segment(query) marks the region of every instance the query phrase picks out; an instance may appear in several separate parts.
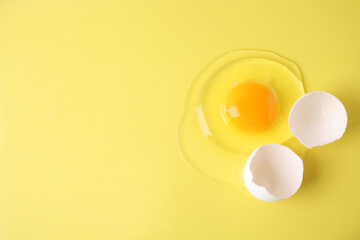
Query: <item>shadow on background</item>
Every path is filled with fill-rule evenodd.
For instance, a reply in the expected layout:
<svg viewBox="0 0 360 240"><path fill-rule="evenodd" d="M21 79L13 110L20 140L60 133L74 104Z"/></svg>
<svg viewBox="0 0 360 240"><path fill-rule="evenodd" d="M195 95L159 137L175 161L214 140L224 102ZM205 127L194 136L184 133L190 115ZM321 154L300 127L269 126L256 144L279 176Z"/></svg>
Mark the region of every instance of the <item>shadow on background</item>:
<svg viewBox="0 0 360 240"><path fill-rule="evenodd" d="M304 186L309 184L316 180L317 172L316 163L316 159L313 159L313 156L309 153L309 149L302 145L300 141L294 137L293 137L284 143L284 145L288 147L292 150L303 160L304 168L303 182L302 185Z"/></svg>
<svg viewBox="0 0 360 240"><path fill-rule="evenodd" d="M346 131L348 132L355 129L356 128L358 128L360 124L360 97L356 99L352 98L351 95L348 95L344 94L340 96L337 96L339 99L344 105L347 112L348 118L348 123ZM356 94L360 94L360 91L359 93Z"/></svg>
<svg viewBox="0 0 360 240"><path fill-rule="evenodd" d="M309 152L307 152L304 157L303 160L304 166L304 170L303 181L302 186L306 186L305 187L315 182L318 176L317 161L317 160L314 156L314 155Z"/></svg>

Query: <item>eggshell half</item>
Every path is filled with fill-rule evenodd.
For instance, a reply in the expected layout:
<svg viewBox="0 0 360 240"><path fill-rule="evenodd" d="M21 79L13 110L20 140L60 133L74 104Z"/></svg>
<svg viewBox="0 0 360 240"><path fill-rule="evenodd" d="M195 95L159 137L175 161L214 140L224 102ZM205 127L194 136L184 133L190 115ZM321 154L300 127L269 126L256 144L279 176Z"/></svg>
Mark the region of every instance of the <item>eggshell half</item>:
<svg viewBox="0 0 360 240"><path fill-rule="evenodd" d="M249 157L245 165L244 174L245 184L250 193L260 200L270 202L279 201L290 197L297 192L301 185L303 177L303 164L302 159L287 147L277 144L269 144L258 147Z"/></svg>
<svg viewBox="0 0 360 240"><path fill-rule="evenodd" d="M289 116L289 126L292 133L302 144L309 148L327 144L337 140L343 136L347 125L347 114L344 106L339 99L329 93L320 91L314 91L316 92L311 92L301 97L294 105Z"/></svg>

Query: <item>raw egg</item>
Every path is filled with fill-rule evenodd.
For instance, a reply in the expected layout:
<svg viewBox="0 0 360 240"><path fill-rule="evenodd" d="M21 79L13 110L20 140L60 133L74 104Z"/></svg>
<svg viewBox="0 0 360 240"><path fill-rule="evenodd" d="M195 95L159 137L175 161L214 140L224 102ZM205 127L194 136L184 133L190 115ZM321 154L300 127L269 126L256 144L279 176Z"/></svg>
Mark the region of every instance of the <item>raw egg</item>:
<svg viewBox="0 0 360 240"><path fill-rule="evenodd" d="M271 143L282 143L292 136L288 124L288 117L292 106L304 93L301 79L284 65L276 61L266 58L252 57L233 61L218 69L204 84L200 97L199 106L202 107L203 113L209 132L208 140L237 153L250 153L259 146Z"/></svg>
<svg viewBox="0 0 360 240"><path fill-rule="evenodd" d="M239 187L239 170L243 168L245 163L251 152L260 146L273 143L282 144L288 141L293 137L289 129L288 118L292 106L304 93L300 71L294 63L271 52L252 50L239 50L224 54L209 64L194 81L188 94L184 112L177 131L177 139L178 147L184 159L198 172L219 183Z"/></svg>
<svg viewBox="0 0 360 240"><path fill-rule="evenodd" d="M183 116L178 128L177 137L178 147L184 159L200 173L219 183L245 189L258 199L271 202L288 198L297 192L301 185L303 176L303 163L301 158L309 148L330 143L340 138L346 129L347 115L344 107L338 99L329 93L321 92L304 93L300 71L295 64L273 53L253 50L240 50L225 54L214 61L199 75L190 88Z"/></svg>

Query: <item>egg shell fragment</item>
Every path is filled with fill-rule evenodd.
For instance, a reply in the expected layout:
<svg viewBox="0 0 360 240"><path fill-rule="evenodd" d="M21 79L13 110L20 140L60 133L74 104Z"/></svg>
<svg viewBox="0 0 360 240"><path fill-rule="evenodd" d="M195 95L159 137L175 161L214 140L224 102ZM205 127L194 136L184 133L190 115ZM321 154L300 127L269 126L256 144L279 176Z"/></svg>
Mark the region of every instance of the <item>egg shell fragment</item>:
<svg viewBox="0 0 360 240"><path fill-rule="evenodd" d="M321 91L314 91L316 92L311 92L301 97L294 105L289 116L289 126L292 133L304 146L310 148L327 144L335 141L341 138L346 130L347 122L347 114L344 106L339 99L329 93Z"/></svg>
<svg viewBox="0 0 360 240"><path fill-rule="evenodd" d="M246 163L244 171L244 176L245 184L250 193L262 201L271 202L279 201L290 197L298 191L302 183L303 175L303 163L302 159L287 147L277 144L267 144L259 147L251 154Z"/></svg>

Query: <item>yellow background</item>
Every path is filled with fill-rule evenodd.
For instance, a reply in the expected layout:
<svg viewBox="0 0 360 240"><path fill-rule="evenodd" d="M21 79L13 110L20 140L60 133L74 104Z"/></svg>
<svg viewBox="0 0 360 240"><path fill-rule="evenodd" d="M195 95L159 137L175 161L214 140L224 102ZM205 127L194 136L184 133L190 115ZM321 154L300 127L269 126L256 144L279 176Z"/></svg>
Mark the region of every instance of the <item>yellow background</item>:
<svg viewBox="0 0 360 240"><path fill-rule="evenodd" d="M267 239L360 239L360 163L359 159L360 121L360 1L249 1L227 0L218 1L198 0L169 1L51 0L0 0L0 78L1 86L0 223L0 239L13 240L90 240L111 239L132 240L173 240L194 239L198 240ZM207 63L224 52L240 48L253 48L274 51L296 62L302 70L306 91L323 90L336 95L347 108L349 120L347 132L340 141L310 150L304 162L305 169L303 186L293 198L275 203L267 203L256 200L240 191L212 183L191 169L181 158L176 147L175 130L183 110L187 90L191 82Z"/></svg>

